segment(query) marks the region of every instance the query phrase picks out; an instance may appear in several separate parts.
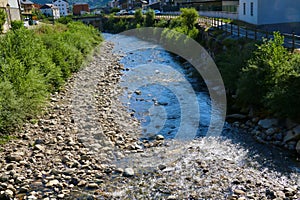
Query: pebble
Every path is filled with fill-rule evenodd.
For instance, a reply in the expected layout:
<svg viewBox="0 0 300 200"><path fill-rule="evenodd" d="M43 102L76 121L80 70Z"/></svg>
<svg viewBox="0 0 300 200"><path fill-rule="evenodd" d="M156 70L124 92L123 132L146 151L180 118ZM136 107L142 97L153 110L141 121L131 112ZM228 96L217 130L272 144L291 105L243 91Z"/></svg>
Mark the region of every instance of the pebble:
<svg viewBox="0 0 300 200"><path fill-rule="evenodd" d="M125 168L123 174L123 176L127 177L131 177L135 175L133 174L135 174L133 169L131 168Z"/></svg>

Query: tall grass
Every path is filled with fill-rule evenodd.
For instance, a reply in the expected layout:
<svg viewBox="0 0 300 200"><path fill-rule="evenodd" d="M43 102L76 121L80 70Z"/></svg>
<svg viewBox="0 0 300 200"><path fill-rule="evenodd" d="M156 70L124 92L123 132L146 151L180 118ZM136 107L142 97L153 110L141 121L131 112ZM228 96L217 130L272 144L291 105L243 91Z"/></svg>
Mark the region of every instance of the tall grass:
<svg viewBox="0 0 300 200"><path fill-rule="evenodd" d="M93 28L78 22L72 22L66 25L58 24L53 26L45 25L33 30L22 28L11 31L4 36L0 38L0 135L14 130L21 125L26 120L35 117L46 103L51 92L57 91L71 75L74 72L78 71L86 57L102 39L100 33Z"/></svg>

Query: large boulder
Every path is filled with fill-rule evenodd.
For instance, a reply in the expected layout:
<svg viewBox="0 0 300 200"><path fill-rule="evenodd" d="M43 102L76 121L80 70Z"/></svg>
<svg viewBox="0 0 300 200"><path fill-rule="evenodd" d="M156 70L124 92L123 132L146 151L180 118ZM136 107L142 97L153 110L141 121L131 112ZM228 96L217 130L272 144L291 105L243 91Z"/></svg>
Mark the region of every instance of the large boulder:
<svg viewBox="0 0 300 200"><path fill-rule="evenodd" d="M268 129L272 127L273 126L278 126L278 119L262 119L264 120L260 120L258 123L258 125L265 129Z"/></svg>
<svg viewBox="0 0 300 200"><path fill-rule="evenodd" d="M300 140L300 125L297 126L293 129L287 132L286 137L285 135L284 140L283 142L285 143L289 141L291 141Z"/></svg>

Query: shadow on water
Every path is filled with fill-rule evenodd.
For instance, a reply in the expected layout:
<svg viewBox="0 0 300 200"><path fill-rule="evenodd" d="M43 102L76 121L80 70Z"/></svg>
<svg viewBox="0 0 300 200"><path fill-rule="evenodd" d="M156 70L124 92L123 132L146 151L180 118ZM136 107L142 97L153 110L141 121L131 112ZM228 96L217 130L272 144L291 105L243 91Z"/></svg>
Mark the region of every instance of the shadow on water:
<svg viewBox="0 0 300 200"><path fill-rule="evenodd" d="M299 158L294 151L289 150L269 144L260 143L256 141L252 135L244 130L232 127L230 124L227 124L224 129L222 136L227 139L231 139L232 143L237 144L241 146L248 151L248 156L252 161L256 161L262 169L267 168L270 170L275 171L287 175L291 173L295 173L300 174L300 162Z"/></svg>
<svg viewBox="0 0 300 200"><path fill-rule="evenodd" d="M136 89L134 92L124 95L123 100L128 106L129 111L134 113L134 115L141 123L143 131L143 137L148 139L155 134L161 134L166 138L171 139L175 137L180 126L180 119L181 115L180 108L180 99L177 98L168 87L158 84L147 84L145 85L136 85ZM204 82L198 73L189 63L185 62L179 57L173 55L161 48L157 47L156 48L135 50L127 53L120 62L125 66L124 76L126 77L130 72L135 70L139 65L144 64L152 65L159 64L162 66L170 66L175 70L182 74L192 87L196 95L197 101L201 112L196 137L202 137L206 134L210 121L210 99ZM247 150L250 160L259 163L260 168L267 168L270 170L287 175L290 173L300 173L300 163L294 152L270 145L258 143L249 133L232 127L230 124L226 123L222 135L223 139L227 139ZM153 115L157 115L155 125L153 125ZM106 38L110 37L109 33L104 35ZM122 42L126 42L123 37ZM169 72L171 77L172 71ZM130 37L129 43L132 39Z"/></svg>

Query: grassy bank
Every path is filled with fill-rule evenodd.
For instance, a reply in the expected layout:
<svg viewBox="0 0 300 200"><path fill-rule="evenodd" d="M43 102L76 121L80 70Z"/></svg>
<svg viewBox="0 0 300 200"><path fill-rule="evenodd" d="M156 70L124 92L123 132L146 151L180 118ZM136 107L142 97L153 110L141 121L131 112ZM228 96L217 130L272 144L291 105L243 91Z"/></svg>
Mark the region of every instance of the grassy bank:
<svg viewBox="0 0 300 200"><path fill-rule="evenodd" d="M51 93L59 90L72 73L78 71L89 53L100 43L102 39L100 34L96 29L77 22L73 22L66 25L58 24L41 26L33 30L29 30L24 28L18 28L10 31L0 38L0 47L1 51L0 64L0 135L7 134L21 126L24 121L33 118L39 114L47 102Z"/></svg>

